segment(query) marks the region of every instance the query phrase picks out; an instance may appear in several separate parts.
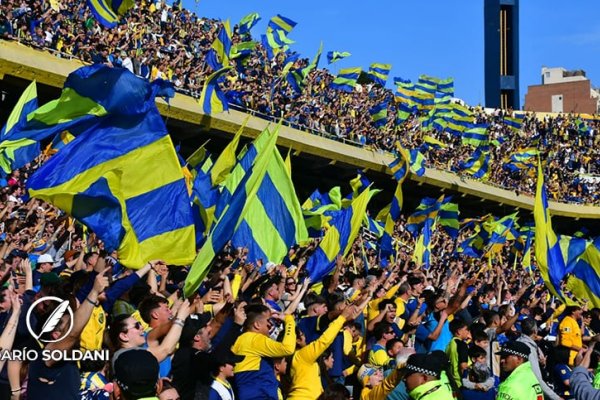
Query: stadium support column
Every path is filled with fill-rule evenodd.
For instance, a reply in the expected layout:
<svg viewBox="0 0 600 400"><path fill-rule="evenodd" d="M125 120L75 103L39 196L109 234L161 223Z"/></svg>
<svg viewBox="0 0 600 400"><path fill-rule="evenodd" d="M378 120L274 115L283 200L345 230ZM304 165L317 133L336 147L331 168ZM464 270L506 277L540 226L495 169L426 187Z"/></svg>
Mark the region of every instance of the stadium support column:
<svg viewBox="0 0 600 400"><path fill-rule="evenodd" d="M508 108L519 109L519 26L519 0L484 0L485 58L485 107L504 109Z"/></svg>

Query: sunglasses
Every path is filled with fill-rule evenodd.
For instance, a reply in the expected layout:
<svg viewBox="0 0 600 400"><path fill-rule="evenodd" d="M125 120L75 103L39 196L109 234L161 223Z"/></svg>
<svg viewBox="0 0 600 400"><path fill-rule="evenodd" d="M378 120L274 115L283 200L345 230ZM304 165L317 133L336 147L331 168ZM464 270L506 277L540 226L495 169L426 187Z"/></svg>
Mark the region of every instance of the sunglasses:
<svg viewBox="0 0 600 400"><path fill-rule="evenodd" d="M141 330L142 328L142 324L138 321L132 326L127 328L124 332L128 332L131 329Z"/></svg>

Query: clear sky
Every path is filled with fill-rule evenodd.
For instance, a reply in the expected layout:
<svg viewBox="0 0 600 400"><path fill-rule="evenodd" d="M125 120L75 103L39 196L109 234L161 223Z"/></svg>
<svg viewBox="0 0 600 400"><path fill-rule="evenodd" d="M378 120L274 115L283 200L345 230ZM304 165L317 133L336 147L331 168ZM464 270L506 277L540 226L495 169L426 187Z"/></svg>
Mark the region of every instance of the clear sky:
<svg viewBox="0 0 600 400"><path fill-rule="evenodd" d="M329 68L334 74L341 68L361 66L365 71L372 62L389 63L393 66L388 83L396 76L415 81L420 74L455 78L455 94L473 106L484 102L483 0L362 0L259 0L184 0L184 5L201 16L231 20L233 25L249 12L258 12L263 19L251 31L257 39L266 29L266 25L271 16L281 14L299 23L288 37L297 42L291 47L307 58L313 58L322 40L324 44L324 55L330 50L351 52L353 56L328 66L325 55L321 59L319 68ZM585 70L594 87L600 87L600 0L561 1L557 0L520 0L520 67L521 107L528 85L541 83L541 66Z"/></svg>

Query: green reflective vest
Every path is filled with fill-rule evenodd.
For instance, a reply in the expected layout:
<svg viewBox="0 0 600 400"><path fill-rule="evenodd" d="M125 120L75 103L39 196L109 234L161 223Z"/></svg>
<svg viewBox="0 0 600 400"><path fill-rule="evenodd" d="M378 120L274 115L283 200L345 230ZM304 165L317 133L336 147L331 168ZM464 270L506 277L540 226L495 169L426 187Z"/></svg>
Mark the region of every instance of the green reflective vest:
<svg viewBox="0 0 600 400"><path fill-rule="evenodd" d="M447 385L442 382L438 380L433 380L435 381L430 381L412 390L408 395L414 400L453 400L454 398L451 392L447 389Z"/></svg>
<svg viewBox="0 0 600 400"><path fill-rule="evenodd" d="M497 400L543 400L544 398L542 390L540 385L531 368L531 364L527 361L522 364L512 371L512 372L506 380L500 384Z"/></svg>

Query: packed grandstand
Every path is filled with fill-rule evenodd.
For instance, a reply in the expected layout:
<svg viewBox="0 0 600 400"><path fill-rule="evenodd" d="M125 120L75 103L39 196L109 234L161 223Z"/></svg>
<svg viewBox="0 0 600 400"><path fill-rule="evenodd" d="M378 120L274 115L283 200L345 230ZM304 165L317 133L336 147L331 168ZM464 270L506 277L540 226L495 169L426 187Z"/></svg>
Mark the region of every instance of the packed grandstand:
<svg viewBox="0 0 600 400"><path fill-rule="evenodd" d="M171 89L202 99L221 59L210 59L225 25L163 2L138 4L117 27L106 29L93 16L85 2L2 2L0 28L3 38L91 64L71 73L58 102L23 112L34 98L23 96L2 133L3 149L31 147L37 153L16 168L17 149L2 152L4 176L0 214L1 233L0 399L351 399L588 399L600 397L600 372L595 344L600 338L600 245L581 228L574 237L553 234L546 200L597 205L599 120L595 116L567 115L542 116L467 106L456 98L432 95L432 107L418 107L363 73L355 78L350 92L331 86L337 78L310 60L267 41L245 46L253 37L236 25L230 42L242 55L231 58L213 90L224 94L223 106L238 109L275 122L244 149L237 149L238 136L214 158L201 149L186 159L178 158L154 103L155 96L172 97ZM292 185L291 164L276 148L277 121L296 128L397 156L390 168L399 183L389 207L371 211L368 202L378 186L361 173L349 183L353 192L343 193L339 187L298 200ZM424 167L446 170L535 197L535 221L520 221L517 214L459 219L459 205L448 197L424 198L416 210L402 209L402 184L408 173L420 174ZM40 141L49 146L40 155Z"/></svg>

